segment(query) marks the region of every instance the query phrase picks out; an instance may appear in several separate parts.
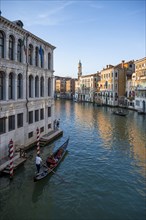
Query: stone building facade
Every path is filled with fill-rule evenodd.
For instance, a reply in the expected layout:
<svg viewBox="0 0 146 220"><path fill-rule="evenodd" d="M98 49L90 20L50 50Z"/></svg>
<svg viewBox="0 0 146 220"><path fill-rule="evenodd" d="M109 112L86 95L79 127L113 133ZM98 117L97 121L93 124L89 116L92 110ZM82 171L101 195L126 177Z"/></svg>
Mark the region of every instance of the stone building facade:
<svg viewBox="0 0 146 220"><path fill-rule="evenodd" d="M135 97L134 104L135 102L135 107L138 111L142 111L142 112L146 113L146 57L143 58L135 61Z"/></svg>
<svg viewBox="0 0 146 220"><path fill-rule="evenodd" d="M53 126L53 121L54 109L53 105L54 101L53 94L53 52L55 48L54 46L34 35L23 28L23 24L20 20L12 22L1 16L0 19L0 159L8 155L8 146L11 139L13 140L15 150L19 146L26 146L31 144L36 141L37 136L36 129L39 128L40 133L40 137L47 133Z"/></svg>
<svg viewBox="0 0 146 220"><path fill-rule="evenodd" d="M55 85L54 94L55 98L73 99L75 92L75 79L74 79L70 77L65 77L55 76Z"/></svg>
<svg viewBox="0 0 146 220"><path fill-rule="evenodd" d="M134 72L134 61L127 61L129 62L122 61L121 63L115 66L111 65L107 65L105 69L104 67L102 71L101 69L101 79L99 83L100 83L100 96L103 104L113 106L117 106L124 103L126 92L126 87L127 77L131 77L133 72Z"/></svg>
<svg viewBox="0 0 146 220"><path fill-rule="evenodd" d="M77 100L85 102L93 102L95 101L95 97L97 92L98 84L100 77L99 78L99 74L97 71L97 73L85 75L83 77L83 75L79 77L78 82L79 80L79 86L77 91L76 89L76 93L75 96Z"/></svg>
<svg viewBox="0 0 146 220"><path fill-rule="evenodd" d="M86 75L82 75L82 65L81 61L79 61L78 66L78 80L75 80L75 93L74 98L76 101L87 102L97 102L98 96L97 97L98 87L99 87L98 83L100 79L100 74L99 72L91 74Z"/></svg>
<svg viewBox="0 0 146 220"><path fill-rule="evenodd" d="M74 96L75 92L75 79L71 78L72 79L67 79L66 82L66 97L67 99L71 99L72 100Z"/></svg>

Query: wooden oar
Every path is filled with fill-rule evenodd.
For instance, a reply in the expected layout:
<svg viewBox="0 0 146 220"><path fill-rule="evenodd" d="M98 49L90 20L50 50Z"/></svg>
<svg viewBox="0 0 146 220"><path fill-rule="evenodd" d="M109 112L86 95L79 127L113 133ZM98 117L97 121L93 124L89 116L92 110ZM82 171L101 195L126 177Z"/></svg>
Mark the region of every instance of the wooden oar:
<svg viewBox="0 0 146 220"><path fill-rule="evenodd" d="M45 167L53 173L57 175L58 177L62 179L63 182L67 183L69 182L67 182L58 174L53 170L45 165L46 164L43 164Z"/></svg>

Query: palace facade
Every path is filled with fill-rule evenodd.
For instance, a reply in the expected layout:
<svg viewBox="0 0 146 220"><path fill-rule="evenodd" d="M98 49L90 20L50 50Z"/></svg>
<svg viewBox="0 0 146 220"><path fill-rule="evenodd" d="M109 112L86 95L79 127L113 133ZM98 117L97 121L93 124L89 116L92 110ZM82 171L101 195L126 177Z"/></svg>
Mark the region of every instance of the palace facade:
<svg viewBox="0 0 146 220"><path fill-rule="evenodd" d="M23 28L23 24L20 20L12 22L1 16L0 17L0 159L8 155L8 146L11 139L13 140L15 149L22 145L27 146L35 142L37 138L37 134L36 129L38 128L40 132L40 137L47 133L53 126L54 116L53 75L54 71L53 66L53 52L55 48L54 46L34 35Z"/></svg>

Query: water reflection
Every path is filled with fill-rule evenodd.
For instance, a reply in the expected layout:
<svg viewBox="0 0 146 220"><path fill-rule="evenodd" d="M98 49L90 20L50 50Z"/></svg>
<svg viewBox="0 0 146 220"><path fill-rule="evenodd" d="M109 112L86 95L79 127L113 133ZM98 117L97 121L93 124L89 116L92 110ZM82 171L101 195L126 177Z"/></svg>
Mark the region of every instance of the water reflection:
<svg viewBox="0 0 146 220"><path fill-rule="evenodd" d="M145 220L146 213L145 204L145 177L146 159L145 155L146 131L146 117L142 117L135 112L130 111L127 117L116 116L111 113L111 108L107 107L97 107L87 103L74 103L70 101L60 100L54 102L55 110L55 118L60 118L60 126L64 132L63 137L55 141L52 145L41 148L41 154L44 161L50 150L53 151L65 141L69 134L70 138L68 149L68 153L57 168L56 173L40 182L33 183L33 175L36 170L35 163L36 150L31 151L32 157L25 162L24 169L17 173L14 179L10 185L9 179L1 178L0 193L0 203L1 219L4 220L8 219L15 220L19 219L24 220L29 219L72 220L76 219L81 220L86 220L90 219L95 220L100 219L104 220L108 219L129 220ZM56 174L58 174L70 184L65 184Z"/></svg>
<svg viewBox="0 0 146 220"><path fill-rule="evenodd" d="M34 183L34 186L32 196L32 202L35 203L39 201L45 189L47 182L48 184L49 178L48 177L44 179L38 183ZM51 178L51 175L50 176Z"/></svg>
<svg viewBox="0 0 146 220"><path fill-rule="evenodd" d="M79 103L63 102L63 107L60 102L61 101L56 102L57 115L61 112L65 114L58 116L65 120L61 123L67 123L70 129L75 126L76 130L76 136L81 136L81 135L89 141L91 139L95 143L101 139L102 147L109 149L119 150L126 154L130 157L134 157L137 163L141 168L142 175L145 175L146 165L146 116L138 115L137 112L131 110L127 110L128 115L125 117L123 117L112 114L112 108L108 107L95 107L88 103ZM70 120L70 122L66 120Z"/></svg>

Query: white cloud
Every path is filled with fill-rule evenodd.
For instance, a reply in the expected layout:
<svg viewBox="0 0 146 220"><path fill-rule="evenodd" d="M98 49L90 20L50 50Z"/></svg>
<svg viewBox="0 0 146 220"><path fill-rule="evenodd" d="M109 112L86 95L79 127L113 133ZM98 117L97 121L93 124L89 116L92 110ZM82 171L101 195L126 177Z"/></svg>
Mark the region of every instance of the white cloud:
<svg viewBox="0 0 146 220"><path fill-rule="evenodd" d="M34 20L34 18L32 19L26 20L27 24L27 26L38 25L48 25L46 26L58 25L67 20L67 18L65 16L64 10L69 6L73 4L75 2L71 1L68 2L64 1L65 2L59 1L61 2L54 2L53 7L49 8L51 7L48 5L48 9L43 13L37 14ZM35 16L34 14L33 16ZM59 4L56 4L57 3Z"/></svg>
<svg viewBox="0 0 146 220"><path fill-rule="evenodd" d="M58 2L60 3L61 3L61 4L54 8L50 10L46 13L44 14L40 14L39 16L40 18L44 18L50 16L50 15L54 15L58 14L58 12L62 11L67 7L73 4L75 2L72 1L68 1L70 2L63 2L63 5L62 2Z"/></svg>

